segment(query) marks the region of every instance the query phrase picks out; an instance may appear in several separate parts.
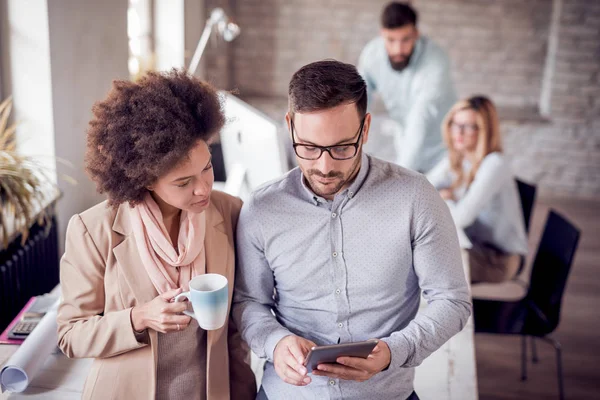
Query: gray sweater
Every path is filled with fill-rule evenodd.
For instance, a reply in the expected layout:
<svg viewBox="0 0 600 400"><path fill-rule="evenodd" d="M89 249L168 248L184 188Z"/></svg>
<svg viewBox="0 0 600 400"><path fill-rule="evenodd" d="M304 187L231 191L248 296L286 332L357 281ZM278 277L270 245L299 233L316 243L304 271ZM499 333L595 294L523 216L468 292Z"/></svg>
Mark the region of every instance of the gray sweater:
<svg viewBox="0 0 600 400"><path fill-rule="evenodd" d="M206 331L200 328L196 320L192 319L188 327L180 331L166 334L158 333L158 358L156 400L182 399L189 400L206 400L206 354L207 344Z"/></svg>

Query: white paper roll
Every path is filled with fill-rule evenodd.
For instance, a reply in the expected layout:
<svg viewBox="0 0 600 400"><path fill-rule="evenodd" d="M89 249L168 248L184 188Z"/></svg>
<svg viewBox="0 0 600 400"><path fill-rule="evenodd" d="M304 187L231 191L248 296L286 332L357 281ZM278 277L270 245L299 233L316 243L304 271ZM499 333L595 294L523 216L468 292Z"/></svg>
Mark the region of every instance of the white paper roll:
<svg viewBox="0 0 600 400"><path fill-rule="evenodd" d="M0 372L0 385L3 392L6 391L19 393L24 391L33 379L48 357L54 350L57 346L57 325L56 320L57 310L60 300L57 300L50 308L35 328L8 361Z"/></svg>

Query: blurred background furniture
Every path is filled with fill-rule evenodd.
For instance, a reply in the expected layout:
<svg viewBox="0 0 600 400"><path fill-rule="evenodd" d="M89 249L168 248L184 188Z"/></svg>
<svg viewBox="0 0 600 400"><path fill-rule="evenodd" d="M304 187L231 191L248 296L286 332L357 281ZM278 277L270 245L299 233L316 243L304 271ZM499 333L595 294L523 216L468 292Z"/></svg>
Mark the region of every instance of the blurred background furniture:
<svg viewBox="0 0 600 400"><path fill-rule="evenodd" d="M507 335L520 335L522 340L522 379L527 380L527 337L539 338L551 344L556 350L557 377L560 399L564 398L561 344L549 335L559 326L562 299L568 277L580 237L580 231L570 222L555 211L550 210L543 233L533 264L529 288L525 297L517 301L506 301L473 299L473 309L476 333L487 333ZM534 341L532 342L533 360L537 361Z"/></svg>
<svg viewBox="0 0 600 400"><path fill-rule="evenodd" d="M59 283L59 266L58 231L56 218L53 212L53 206L49 206L47 211L50 215L51 225L41 225L36 222L29 230L29 235L24 244L20 234L14 237L6 248L0 250L0 333L5 328L32 296L40 295L48 292Z"/></svg>

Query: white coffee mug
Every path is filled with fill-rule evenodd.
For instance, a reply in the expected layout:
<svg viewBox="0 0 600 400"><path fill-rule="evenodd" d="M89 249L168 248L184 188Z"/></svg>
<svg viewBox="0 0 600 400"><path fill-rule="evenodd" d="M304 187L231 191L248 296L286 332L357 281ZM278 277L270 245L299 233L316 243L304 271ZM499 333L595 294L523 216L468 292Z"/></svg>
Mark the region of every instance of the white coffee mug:
<svg viewBox="0 0 600 400"><path fill-rule="evenodd" d="M185 314L196 319L200 327L206 330L215 330L220 328L224 325L227 318L228 302L228 281L226 277L220 274L208 273L210 274L199 275L193 278L189 283L189 291L177 295L174 300L175 302L184 301L185 297L191 302L194 312L184 311Z"/></svg>

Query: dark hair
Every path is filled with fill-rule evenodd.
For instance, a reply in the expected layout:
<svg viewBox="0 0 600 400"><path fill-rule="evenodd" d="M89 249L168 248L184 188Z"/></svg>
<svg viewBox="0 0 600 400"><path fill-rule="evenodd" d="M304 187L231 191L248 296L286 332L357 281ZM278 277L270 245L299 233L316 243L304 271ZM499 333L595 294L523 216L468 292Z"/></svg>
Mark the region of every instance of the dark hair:
<svg viewBox="0 0 600 400"><path fill-rule="evenodd" d="M381 17L381 24L384 29L396 29L411 24L416 27L417 23L417 15L414 9L409 4L398 2L390 2L383 10Z"/></svg>
<svg viewBox="0 0 600 400"><path fill-rule="evenodd" d="M470 105L472 109L476 111L480 111L484 107L493 106L493 104L490 99L485 96L481 95L475 95L468 98L467 101Z"/></svg>
<svg viewBox="0 0 600 400"><path fill-rule="evenodd" d="M305 65L294 73L289 84L289 111L292 116L297 112L302 113L323 110L335 107L342 104L356 104L358 113L361 117L366 114L367 104L367 96L366 83L353 65L334 60L324 60Z"/></svg>
<svg viewBox="0 0 600 400"><path fill-rule="evenodd" d="M164 174L184 160L195 145L201 140L207 141L222 128L225 121L220 98L212 86L184 72L173 69L165 73L150 72L136 82L116 80L106 99L95 104L92 109L93 117L89 124L87 135L86 170L97 186L98 193L107 193L109 204L113 207L125 202L135 205L142 200L149 186Z"/></svg>

